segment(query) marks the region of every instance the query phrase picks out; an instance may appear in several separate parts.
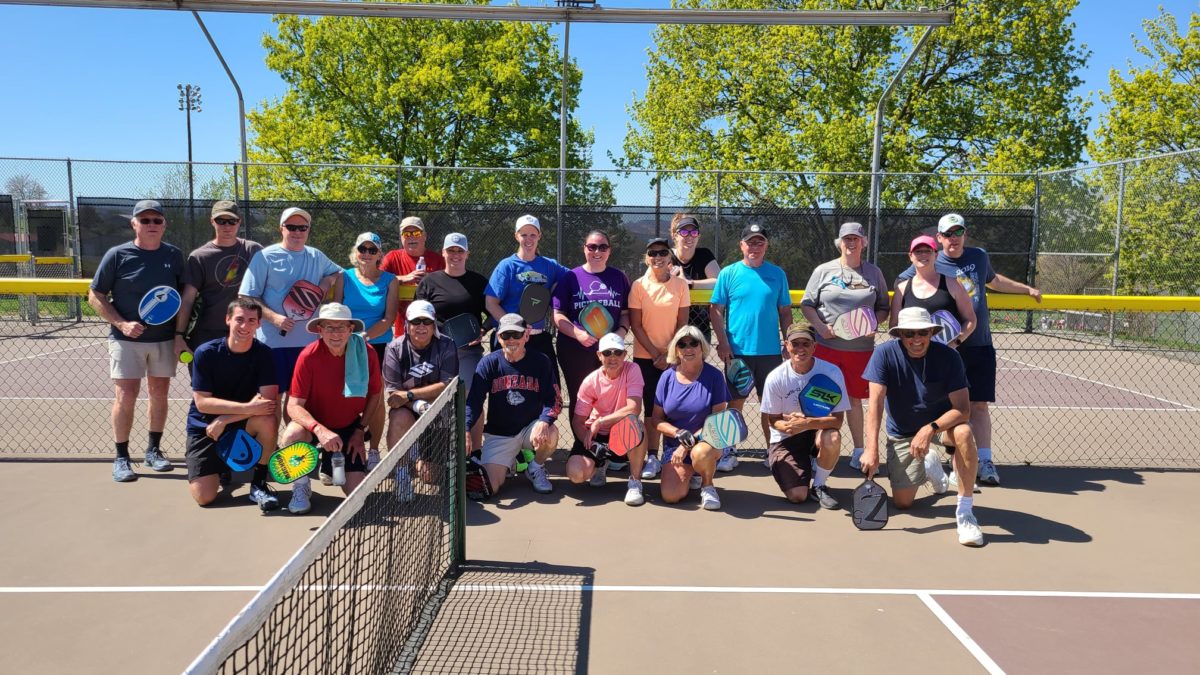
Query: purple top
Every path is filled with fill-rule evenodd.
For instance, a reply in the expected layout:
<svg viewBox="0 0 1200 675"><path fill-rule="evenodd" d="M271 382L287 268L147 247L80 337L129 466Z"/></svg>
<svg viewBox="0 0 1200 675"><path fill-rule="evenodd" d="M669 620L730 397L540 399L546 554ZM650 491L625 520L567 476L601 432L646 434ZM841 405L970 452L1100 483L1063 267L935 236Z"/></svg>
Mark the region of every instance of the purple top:
<svg viewBox="0 0 1200 675"><path fill-rule="evenodd" d="M728 402L729 396L724 374L713 365L705 364L697 380L688 385L681 384L676 377L676 368L673 366L664 371L656 387L655 405L663 408L665 419L676 427L694 432L700 431L715 405ZM672 450L680 444L676 439L667 437L664 433L663 440L664 451Z"/></svg>
<svg viewBox="0 0 1200 675"><path fill-rule="evenodd" d="M628 299L631 289L631 284L625 273L609 265L599 275L588 272L581 265L562 277L553 293L553 308L562 313L576 325L582 328L578 321L579 312L586 305L592 302L598 302L607 308L615 323L619 324L620 312L628 308Z"/></svg>

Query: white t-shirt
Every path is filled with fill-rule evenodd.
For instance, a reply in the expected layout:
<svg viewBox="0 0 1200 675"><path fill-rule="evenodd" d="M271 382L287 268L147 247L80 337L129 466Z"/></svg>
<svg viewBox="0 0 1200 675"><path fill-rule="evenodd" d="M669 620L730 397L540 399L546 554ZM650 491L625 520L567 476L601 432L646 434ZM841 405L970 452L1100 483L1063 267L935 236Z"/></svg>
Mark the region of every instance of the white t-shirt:
<svg viewBox="0 0 1200 675"><path fill-rule="evenodd" d="M850 397L845 394L846 390L843 377L840 370L833 364L818 358L814 358L813 368L806 374L798 374L792 367L790 361L786 361L769 373L765 383L761 411L766 414L777 415L802 412L800 401L800 393L812 377L818 374L822 374L832 379L842 390L843 396L832 412L844 412L850 409ZM770 431L770 443L777 443L792 435L783 433L772 427Z"/></svg>

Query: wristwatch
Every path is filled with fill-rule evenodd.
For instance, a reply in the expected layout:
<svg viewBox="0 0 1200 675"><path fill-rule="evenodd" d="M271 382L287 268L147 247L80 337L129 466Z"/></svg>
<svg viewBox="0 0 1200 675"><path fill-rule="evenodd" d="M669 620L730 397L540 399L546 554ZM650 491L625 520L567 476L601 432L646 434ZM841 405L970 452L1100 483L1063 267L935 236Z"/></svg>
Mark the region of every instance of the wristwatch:
<svg viewBox="0 0 1200 675"><path fill-rule="evenodd" d="M409 391L406 391L407 402L411 404L416 398L414 394L411 390L407 390Z"/></svg>
<svg viewBox="0 0 1200 675"><path fill-rule="evenodd" d="M933 421L929 423L929 424L935 433L940 431L940 428L936 421Z"/></svg>

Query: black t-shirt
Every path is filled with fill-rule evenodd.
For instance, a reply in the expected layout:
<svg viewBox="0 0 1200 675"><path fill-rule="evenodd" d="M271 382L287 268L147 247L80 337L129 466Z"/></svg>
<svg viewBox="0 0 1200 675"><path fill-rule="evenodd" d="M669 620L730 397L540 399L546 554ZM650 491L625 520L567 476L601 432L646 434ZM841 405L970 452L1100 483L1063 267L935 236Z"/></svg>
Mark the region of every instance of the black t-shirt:
<svg viewBox="0 0 1200 675"><path fill-rule="evenodd" d="M717 261L714 255L708 248L696 248L691 259L686 263L681 262L676 256L673 249L671 254L672 264L680 267L686 280L707 279L706 268L709 263ZM693 303L689 310L688 324L697 328L706 336L710 335L711 327L708 312L708 305L701 303Z"/></svg>
<svg viewBox="0 0 1200 675"><path fill-rule="evenodd" d="M481 327L486 318L485 297L486 278L476 272L468 270L462 276L454 277L443 271L433 272L422 279L415 293L415 298L429 301L434 306L440 328L448 320L462 314L473 314L481 320Z"/></svg>

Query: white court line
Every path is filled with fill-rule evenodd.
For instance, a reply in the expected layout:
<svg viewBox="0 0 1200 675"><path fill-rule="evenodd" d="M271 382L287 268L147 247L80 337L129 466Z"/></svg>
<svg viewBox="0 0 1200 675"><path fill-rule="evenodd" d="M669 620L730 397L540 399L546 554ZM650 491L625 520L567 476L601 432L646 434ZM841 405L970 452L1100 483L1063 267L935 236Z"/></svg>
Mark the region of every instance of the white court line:
<svg viewBox="0 0 1200 675"><path fill-rule="evenodd" d="M1004 672L991 658L943 608L926 593L919 593L918 597L926 606L954 636L976 659L987 672L993 675L1003 675Z"/></svg>
<svg viewBox="0 0 1200 675"><path fill-rule="evenodd" d="M1057 374L1087 382L1111 388L1173 405L1182 407L1194 411L1200 411L1199 409L1184 403L1151 395L1143 392L1092 379L1050 368L1038 366L1007 357L1000 357L1000 360L1008 361L1040 370Z"/></svg>
<svg viewBox="0 0 1200 675"><path fill-rule="evenodd" d="M1078 598L1200 600L1200 593L1115 592L1093 591L937 589L889 588L758 587L712 586L600 585L562 584L481 584L459 583L452 587L451 592L533 591L537 592L672 593L757 594L845 595L874 595L917 596L921 595ZM43 593L181 593L206 592L258 592L262 586L191 585L187 586L54 586L0 587L0 594ZM345 585L336 586L312 585L309 590L395 588L412 590L418 587L391 587L368 585L357 586Z"/></svg>
<svg viewBox="0 0 1200 675"><path fill-rule="evenodd" d="M0 365L15 363L22 361L29 360L60 353L82 349L90 348L96 346L95 344L86 344L80 346L61 349L48 352L35 354L14 359L0 361Z"/></svg>

